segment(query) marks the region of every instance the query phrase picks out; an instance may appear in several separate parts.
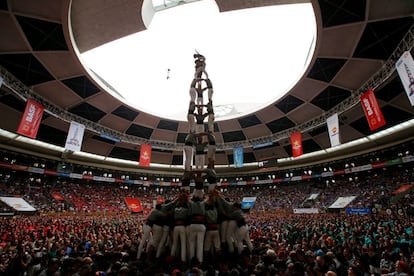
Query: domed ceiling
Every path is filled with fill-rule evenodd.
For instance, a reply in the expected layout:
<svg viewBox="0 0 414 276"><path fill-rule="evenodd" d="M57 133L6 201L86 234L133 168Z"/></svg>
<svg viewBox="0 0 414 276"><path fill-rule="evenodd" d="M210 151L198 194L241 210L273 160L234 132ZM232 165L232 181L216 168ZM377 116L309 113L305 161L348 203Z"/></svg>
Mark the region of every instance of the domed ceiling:
<svg viewBox="0 0 414 276"><path fill-rule="evenodd" d="M36 95L49 111L43 115L37 140L64 147L70 121L74 119L87 126L81 151L108 157L137 161L139 157L141 144L148 143L153 146L152 163L171 165L181 165L184 160L181 149L188 131L188 122L156 116L138 109L105 91L105 81L84 68L78 55L101 45L146 29L145 20L141 17L143 1L61 0L40 0L36 1L11 0L0 2L0 55L1 75L4 80L0 95L0 128L12 132L16 131L25 107L24 96ZM357 1L353 0L317 0L309 2L313 5L317 26L317 35L314 54L306 71L298 83L282 98L255 112L235 118L215 122L214 129L217 144L216 165L232 166L233 162L233 146L244 146L244 163L251 163L273 156L283 158L292 156L289 134L296 130L302 130L304 154L331 147L325 122L327 115L338 111L339 115L342 144L374 133L369 128L361 104L355 104L355 100L366 89L376 84L375 93L387 124L378 131L414 118L414 111L409 102L397 74L389 66L399 58L400 42L413 32L414 18L414 2L402 0ZM270 0L266 1L215 0L220 12L294 3L310 3L306 1ZM121 139L117 142L100 137L100 131ZM16 90L27 92L17 96ZM2 144L14 144L3 139ZM384 76L384 72L391 72L391 76ZM395 137L402 140L408 137Z"/></svg>

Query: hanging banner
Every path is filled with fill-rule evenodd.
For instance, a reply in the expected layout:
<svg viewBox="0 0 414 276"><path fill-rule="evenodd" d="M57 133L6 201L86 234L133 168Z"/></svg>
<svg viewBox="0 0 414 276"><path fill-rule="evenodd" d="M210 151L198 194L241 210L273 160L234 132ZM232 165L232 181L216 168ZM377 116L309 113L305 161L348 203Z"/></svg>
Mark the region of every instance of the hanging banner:
<svg viewBox="0 0 414 276"><path fill-rule="evenodd" d="M243 161L244 163L243 156L243 147L241 146L237 146L239 147L234 147L233 150L234 168L239 168L243 167Z"/></svg>
<svg viewBox="0 0 414 276"><path fill-rule="evenodd" d="M297 132L293 133L292 133L290 137L290 140L292 149L292 153L293 157L297 157L302 155L303 153L302 140L302 136L300 131Z"/></svg>
<svg viewBox="0 0 414 276"><path fill-rule="evenodd" d="M72 121L71 123L65 145L65 149L72 151L81 151L81 148L84 134L85 126L82 124Z"/></svg>
<svg viewBox="0 0 414 276"><path fill-rule="evenodd" d="M31 99L28 99L25 110L16 133L32 138L36 138L37 134L41 121L44 109L42 105Z"/></svg>
<svg viewBox="0 0 414 276"><path fill-rule="evenodd" d="M406 50L402 55L396 64L396 68L404 88L410 102L413 107L414 105L414 61L412 56L410 52Z"/></svg>
<svg viewBox="0 0 414 276"><path fill-rule="evenodd" d="M150 166L151 160L152 150L152 146L148 144L143 144L141 145L140 154L139 165L142 166Z"/></svg>
<svg viewBox="0 0 414 276"><path fill-rule="evenodd" d="M380 108L377 101L374 93L372 89L370 89L360 97L360 100L366 117L371 131L375 130L376 129L385 125L386 123Z"/></svg>
<svg viewBox="0 0 414 276"><path fill-rule="evenodd" d="M332 147L336 146L340 144L339 131L339 125L338 114L336 113L328 118L327 119L327 124L331 146Z"/></svg>

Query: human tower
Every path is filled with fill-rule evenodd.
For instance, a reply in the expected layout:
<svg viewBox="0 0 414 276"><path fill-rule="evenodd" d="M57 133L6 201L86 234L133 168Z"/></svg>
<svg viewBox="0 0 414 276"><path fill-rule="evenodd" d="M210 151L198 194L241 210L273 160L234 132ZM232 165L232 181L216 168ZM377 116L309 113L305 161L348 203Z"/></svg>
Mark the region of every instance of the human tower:
<svg viewBox="0 0 414 276"><path fill-rule="evenodd" d="M183 189L190 190L190 183L195 182L195 187L193 196L203 198L204 194L204 184L208 182L208 191L213 190L217 181L217 176L214 168L215 162L216 142L214 134L214 116L212 96L213 94L213 87L206 71L206 59L202 54L194 53L195 70L194 77L191 83L189 91L190 96L190 100L187 118L189 125L189 131L185 139L184 152L184 174L182 178ZM207 127L204 125L207 118ZM207 97L203 97L206 91Z"/></svg>

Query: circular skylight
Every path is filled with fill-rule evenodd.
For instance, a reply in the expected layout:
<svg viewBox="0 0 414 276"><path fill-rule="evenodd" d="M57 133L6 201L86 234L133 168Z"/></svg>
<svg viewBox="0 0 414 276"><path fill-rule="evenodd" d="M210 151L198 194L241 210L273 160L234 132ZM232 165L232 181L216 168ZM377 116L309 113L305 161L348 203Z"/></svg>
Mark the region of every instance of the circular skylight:
<svg viewBox="0 0 414 276"><path fill-rule="evenodd" d="M258 110L274 102L288 92L303 75L313 55L316 37L316 23L313 9L311 3L280 5L245 9L220 13L214 0L201 0L156 11L147 29L83 53L82 58L85 65L108 83L125 101L128 105L157 116L175 120L185 121L190 99L189 91L194 75L194 63L193 54L197 52L206 57L206 71L213 86L213 102L216 121L239 117Z"/></svg>

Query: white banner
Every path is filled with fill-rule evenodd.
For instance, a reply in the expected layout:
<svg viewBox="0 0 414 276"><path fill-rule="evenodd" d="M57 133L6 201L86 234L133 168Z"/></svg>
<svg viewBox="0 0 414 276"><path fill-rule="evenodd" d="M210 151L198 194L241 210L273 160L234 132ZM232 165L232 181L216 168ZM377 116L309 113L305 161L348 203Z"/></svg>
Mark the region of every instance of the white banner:
<svg viewBox="0 0 414 276"><path fill-rule="evenodd" d="M2 86L3 82L3 78L1 76L0 78L0 88Z"/></svg>
<svg viewBox="0 0 414 276"><path fill-rule="evenodd" d="M396 64L396 68L404 88L410 102L413 107L414 105L414 62L410 52L406 50L402 55Z"/></svg>
<svg viewBox="0 0 414 276"><path fill-rule="evenodd" d="M331 141L331 148L340 144L339 133L339 127L338 114L336 113L328 118L327 119L327 125L329 133L330 143Z"/></svg>
<svg viewBox="0 0 414 276"><path fill-rule="evenodd" d="M357 196L347 196L345 197L340 197L328 208L344 208L353 201L356 197Z"/></svg>
<svg viewBox="0 0 414 276"><path fill-rule="evenodd" d="M70 126L65 146L65 149L72 151L81 151L81 147L85 129L85 125L72 121L70 125Z"/></svg>
<svg viewBox="0 0 414 276"><path fill-rule="evenodd" d="M22 198L16 197L0 197L0 200L6 204L7 205L13 208L18 211L35 211L37 210L26 201Z"/></svg>
<svg viewBox="0 0 414 276"><path fill-rule="evenodd" d="M293 211L294 214L315 214L319 213L319 209L317 208L294 208Z"/></svg>
<svg viewBox="0 0 414 276"><path fill-rule="evenodd" d="M319 194L320 193L314 193L310 195L307 199L308 200L316 200L318 198Z"/></svg>

